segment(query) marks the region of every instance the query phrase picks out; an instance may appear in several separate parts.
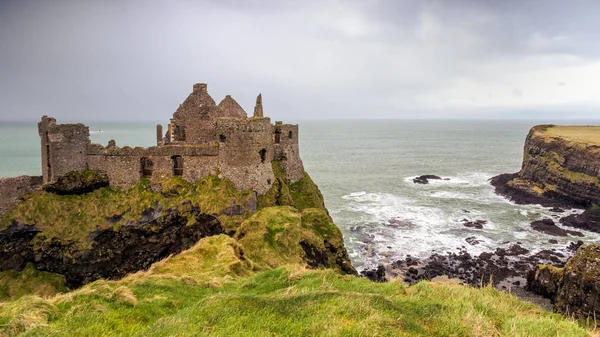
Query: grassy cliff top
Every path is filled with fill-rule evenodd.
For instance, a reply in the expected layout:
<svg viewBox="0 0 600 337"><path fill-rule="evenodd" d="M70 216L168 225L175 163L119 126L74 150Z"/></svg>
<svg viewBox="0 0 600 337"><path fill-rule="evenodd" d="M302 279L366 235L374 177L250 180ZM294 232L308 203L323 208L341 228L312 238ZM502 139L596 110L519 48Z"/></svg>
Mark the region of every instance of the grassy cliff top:
<svg viewBox="0 0 600 337"><path fill-rule="evenodd" d="M181 336L274 336L348 336L587 336L591 332L573 321L543 310L530 303L526 303L513 296L490 287L479 289L460 285L453 280L425 281L409 288L398 282L373 283L364 278L339 274L331 270L310 270L294 262L274 269L259 272L244 252L244 248L233 238L221 235L202 239L190 250L154 264L148 271L142 271L118 281L99 280L74 291L49 297L28 296L0 304L0 335L50 336L98 336L103 335L158 336L174 335Z"/></svg>
<svg viewBox="0 0 600 337"><path fill-rule="evenodd" d="M555 137L561 138L567 141L591 145L600 145L600 126L558 126L554 125L549 127L536 129L536 134L540 136Z"/></svg>

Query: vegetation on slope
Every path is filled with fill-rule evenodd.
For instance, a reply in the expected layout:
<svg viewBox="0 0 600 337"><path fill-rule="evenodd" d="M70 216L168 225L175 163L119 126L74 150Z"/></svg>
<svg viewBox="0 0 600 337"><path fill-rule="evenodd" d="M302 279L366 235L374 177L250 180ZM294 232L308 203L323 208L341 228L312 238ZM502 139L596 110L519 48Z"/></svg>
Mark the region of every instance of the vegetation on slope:
<svg viewBox="0 0 600 337"><path fill-rule="evenodd" d="M272 166L275 177L275 180L270 190L263 196L259 197L258 204L260 208L272 206L292 206L300 210L308 208L318 208L327 211L325 207L323 198L321 193L317 186L307 173L300 181L292 183L287 179L283 169L280 165L279 161L273 161Z"/></svg>
<svg viewBox="0 0 600 337"><path fill-rule="evenodd" d="M577 143L591 145L600 145L600 126L560 126L552 125L543 130L539 130L539 135L545 135L549 137L556 137L561 138L569 142L573 143Z"/></svg>
<svg viewBox="0 0 600 337"><path fill-rule="evenodd" d="M254 196L251 190L237 190L229 180L211 176L207 176L192 184L178 177L173 177L163 181L156 185L151 185L147 179L128 190L122 190L109 187L101 188L82 195L60 195L43 191L37 191L26 195L16 208L0 217L0 230L7 228L14 220L22 224L33 224L44 233L38 237L74 242L81 248L87 248L89 244L88 235L96 230L112 228L117 231L128 222L139 220L146 209L161 206L165 210L173 207L183 209L192 205L200 206L202 213L211 214L218 217L227 233L233 235L240 224L251 214L250 207ZM278 163L274 161L273 166L276 171L276 181L271 191L257 201L259 209L267 206L289 205L301 210L307 208L316 207L325 210L322 196L308 175L295 184L290 184ZM243 214L237 215L224 215L232 206L241 207ZM285 198L278 194L279 189L285 191ZM195 220L190 215L190 223Z"/></svg>
<svg viewBox="0 0 600 337"><path fill-rule="evenodd" d="M185 336L204 335L388 335L421 336L587 336L587 331L573 323L492 288L474 289L451 282L423 282L408 288L397 282L378 284L350 275L341 275L332 270L309 270L298 264L258 272L253 262L247 258L243 248L232 238L221 235L202 239L194 248L156 264L149 270L131 275L119 281L96 281L72 292L45 299L35 296L23 297L15 301L0 303L0 334L34 336L59 335L70 336L93 335Z"/></svg>
<svg viewBox="0 0 600 337"><path fill-rule="evenodd" d="M36 270L32 264L27 264L26 268L19 272L11 270L0 272L0 301L17 299L23 296L32 294L44 297L48 297L58 293L67 291L65 284L65 277L62 275L46 272Z"/></svg>
<svg viewBox="0 0 600 337"><path fill-rule="evenodd" d="M116 230L127 221L137 221L145 209L160 204L165 208L199 205L203 212L217 215L230 223L232 236L222 235L203 238L191 249L153 264L148 270L135 273L117 281L98 280L73 291L48 297L50 293L22 296L29 286L19 288L19 284L45 285L51 275L31 270L12 274L9 279L14 280L29 272L28 283L10 283L12 301L0 302L0 335L46 336L51 335L79 336L86 335L194 336L200 335L375 335L428 336L554 336L585 336L588 332L574 323L491 288L474 289L451 282L423 282L409 288L397 282L376 283L351 275L342 275L348 261L339 229L331 222L318 189L308 176L293 185L288 182L275 161L276 181L270 193L258 200L259 211L231 217L221 214L235 203L248 211L252 192L235 190L230 182L213 177L207 177L193 184L174 178L164 182L157 192L146 182L126 191L103 188L81 196L58 196L42 192L31 193L18 207L0 220L0 229L7 227L12 219L37 226L49 237L80 241L84 245L90 232L102 226L112 226ZM306 266L329 269L308 270ZM119 219L113 224L106 218Z"/></svg>

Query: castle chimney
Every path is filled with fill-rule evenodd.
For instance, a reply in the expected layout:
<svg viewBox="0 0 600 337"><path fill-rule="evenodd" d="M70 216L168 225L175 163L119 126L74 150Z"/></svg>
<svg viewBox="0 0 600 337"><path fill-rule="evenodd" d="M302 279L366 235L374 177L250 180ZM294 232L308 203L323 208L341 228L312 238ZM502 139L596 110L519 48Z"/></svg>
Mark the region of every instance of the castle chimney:
<svg viewBox="0 0 600 337"><path fill-rule="evenodd" d="M161 124L157 124L156 128L157 146L161 145L163 137L163 128Z"/></svg>
<svg viewBox="0 0 600 337"><path fill-rule="evenodd" d="M254 117L263 117L263 113L262 98L262 94L260 94L257 96L256 103L254 110Z"/></svg>
<svg viewBox="0 0 600 337"><path fill-rule="evenodd" d="M202 92L207 93L207 84L205 83L197 83L193 85L193 92Z"/></svg>

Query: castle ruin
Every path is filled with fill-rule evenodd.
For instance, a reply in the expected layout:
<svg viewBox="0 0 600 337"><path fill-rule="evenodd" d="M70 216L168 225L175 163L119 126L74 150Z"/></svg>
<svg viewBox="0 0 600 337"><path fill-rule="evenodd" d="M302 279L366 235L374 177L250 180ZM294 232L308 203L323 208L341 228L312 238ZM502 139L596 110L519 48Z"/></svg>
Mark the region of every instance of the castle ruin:
<svg viewBox="0 0 600 337"><path fill-rule="evenodd" d="M188 181L192 182L211 174L228 179L239 189L251 189L261 196L270 189L275 179L271 162L278 159L288 178L292 183L301 179L305 174L298 147L298 126L277 122L273 125L269 118L263 116L262 95L258 95L253 116L249 118L243 108L228 94L218 105L208 93L206 84L198 83L193 86L193 91L174 113L165 133L161 125L157 125L156 146L146 148L118 147L113 140L106 146L91 143L88 127L82 124L57 124L55 118L43 116L37 127L41 141L43 184L52 183L69 172L83 170L102 170L108 174L111 186L127 188L139 183L141 179L160 180L173 176L179 176Z"/></svg>

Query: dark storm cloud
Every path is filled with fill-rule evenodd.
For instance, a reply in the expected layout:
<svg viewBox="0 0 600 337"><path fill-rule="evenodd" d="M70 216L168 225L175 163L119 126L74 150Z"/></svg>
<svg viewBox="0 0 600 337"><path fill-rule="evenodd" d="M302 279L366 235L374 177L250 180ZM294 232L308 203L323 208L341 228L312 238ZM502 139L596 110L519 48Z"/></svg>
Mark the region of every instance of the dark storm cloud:
<svg viewBox="0 0 600 337"><path fill-rule="evenodd" d="M194 82L207 82L212 96L217 100L231 93L250 113L256 93L263 92L266 114L277 119L327 118L512 117L513 111L544 110L560 111L577 108L583 118L600 105L600 48L595 39L600 26L594 15L600 8L597 1L447 1L151 1L40 1L0 1L0 119L36 119L42 114L52 115L62 120L117 119L143 119L166 120L190 91Z"/></svg>

